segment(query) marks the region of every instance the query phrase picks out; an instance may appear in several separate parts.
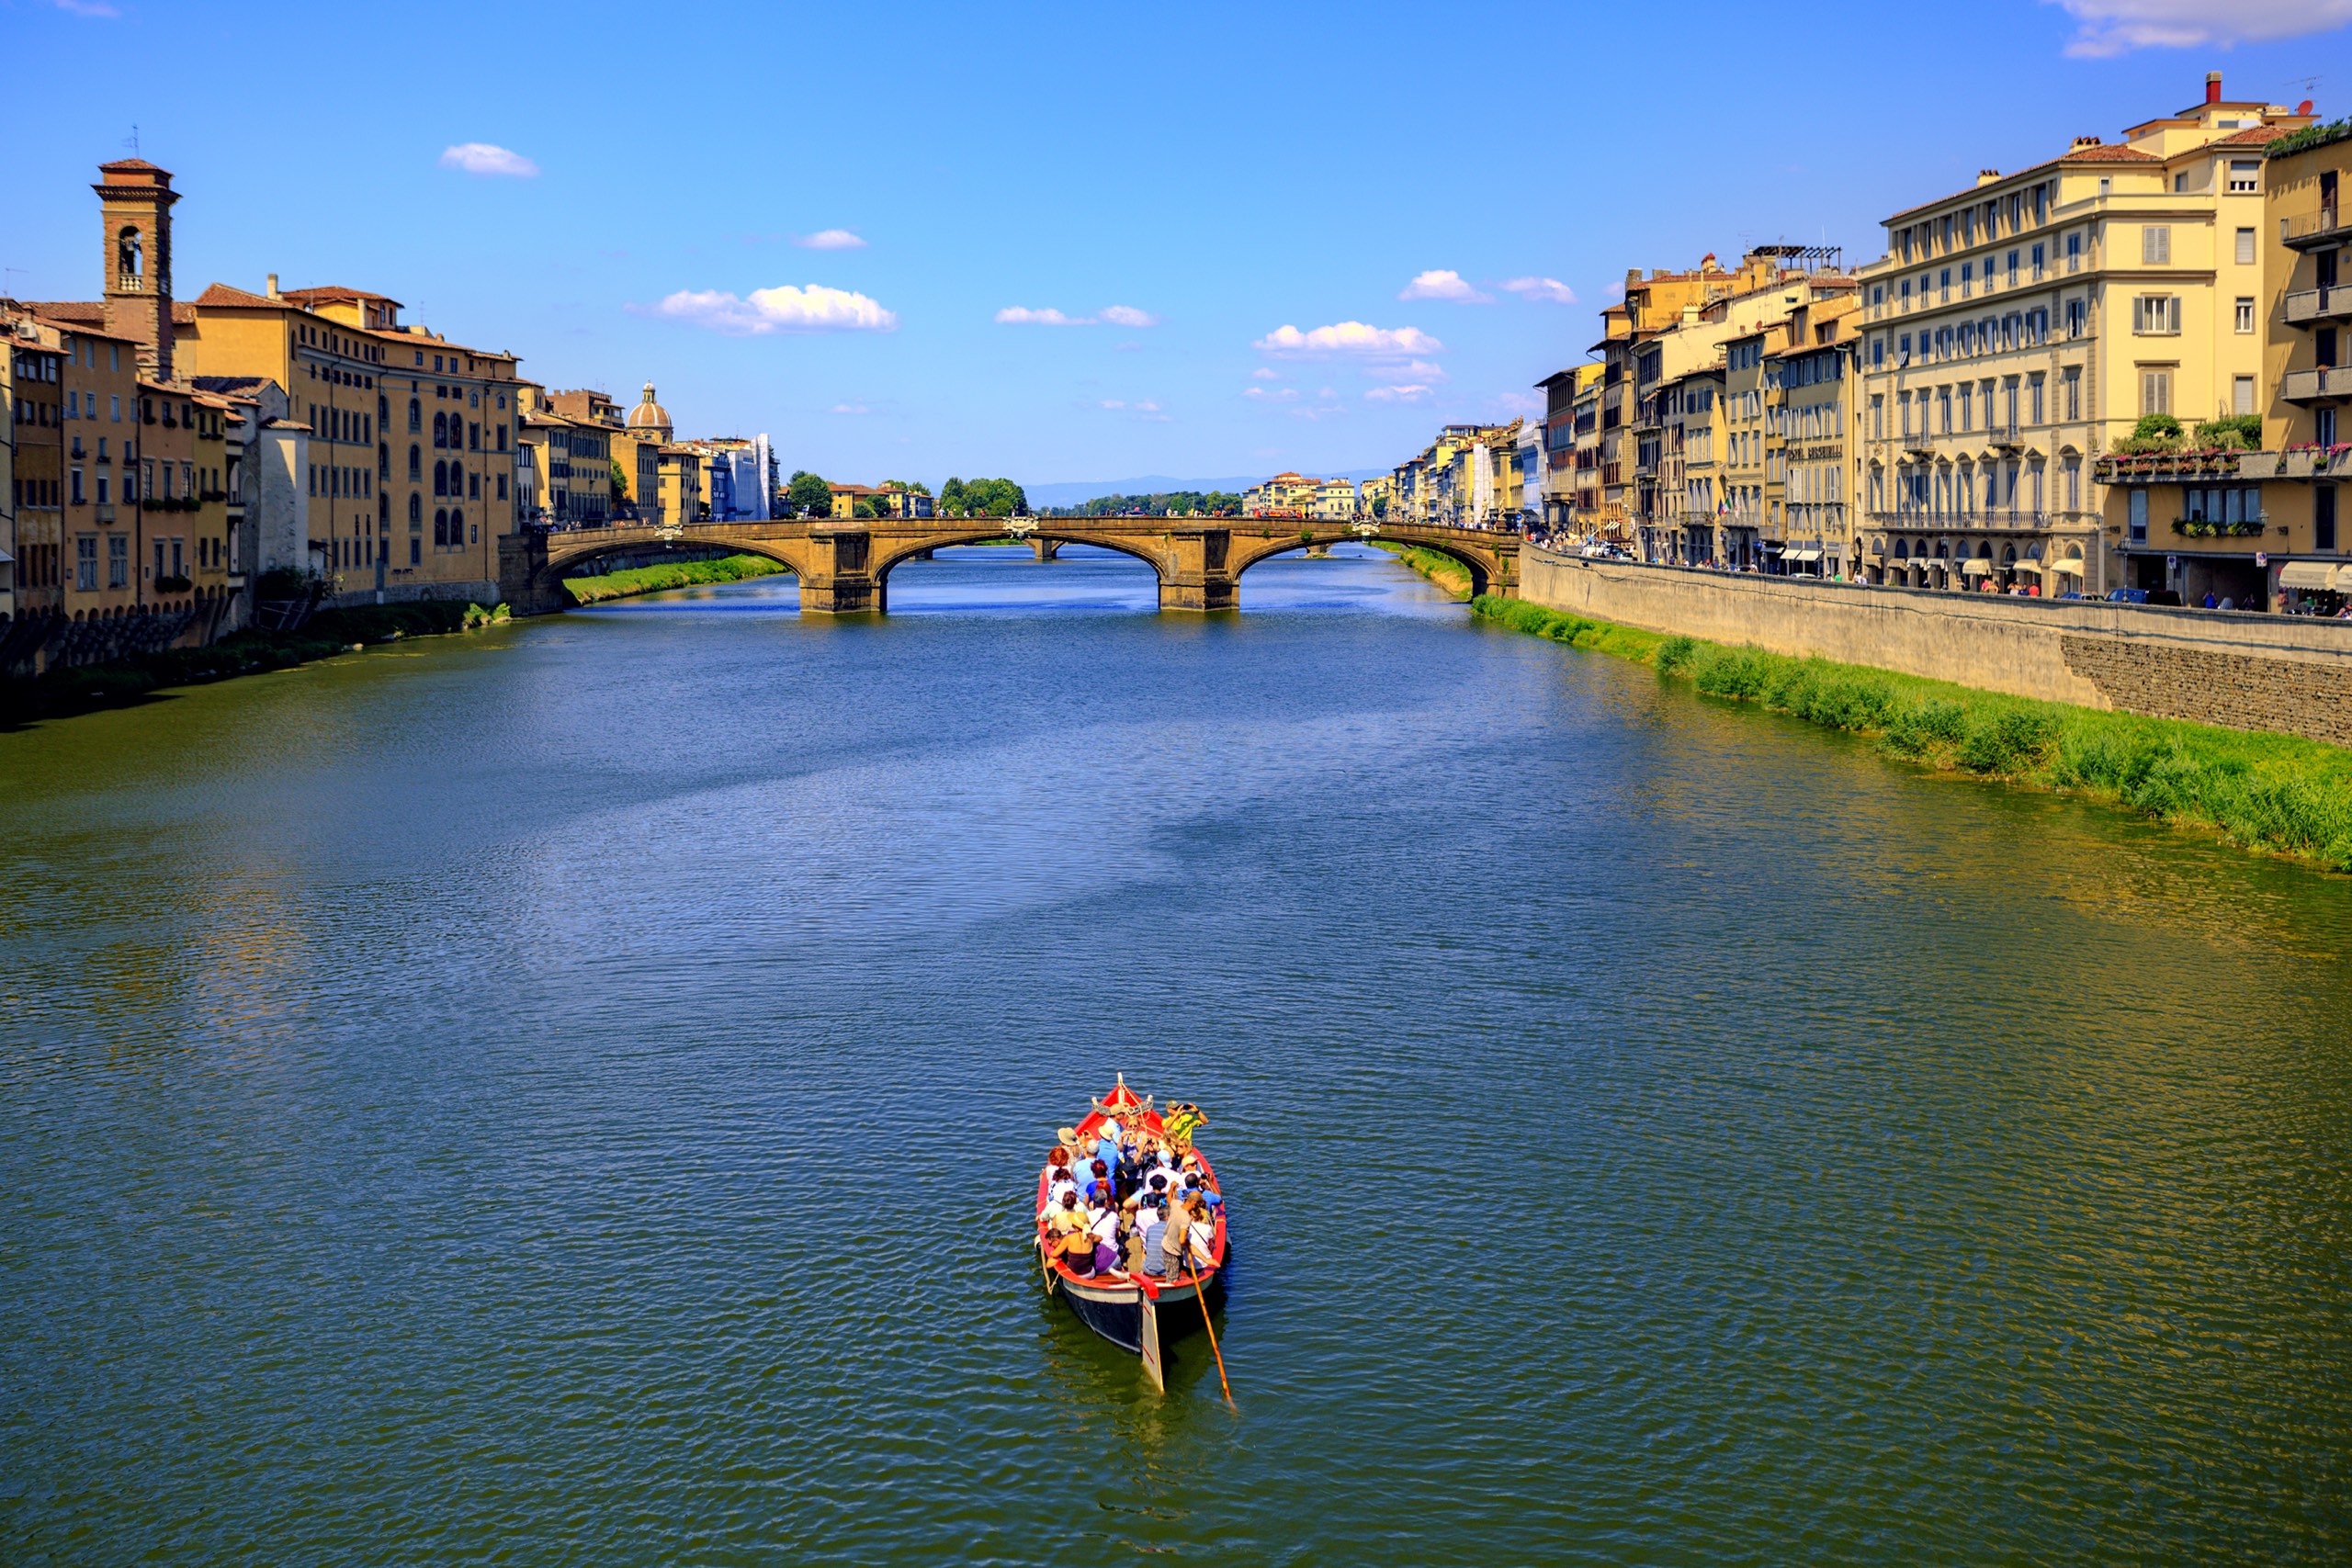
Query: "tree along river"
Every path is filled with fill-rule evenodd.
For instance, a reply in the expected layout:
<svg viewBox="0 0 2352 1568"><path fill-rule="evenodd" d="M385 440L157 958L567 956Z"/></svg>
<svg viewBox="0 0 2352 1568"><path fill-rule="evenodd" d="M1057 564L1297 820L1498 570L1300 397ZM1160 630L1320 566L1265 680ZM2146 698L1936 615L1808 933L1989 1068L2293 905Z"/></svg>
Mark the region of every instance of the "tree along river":
<svg viewBox="0 0 2352 1568"><path fill-rule="evenodd" d="M13 1563L1106 1562L1139 1553L1230 1562L2346 1562L2352 1542L2352 901L2344 884L2076 806L1908 771L1850 739L1701 697L1639 667L1482 627L1385 558L1283 559L1252 571L1238 617L1159 615L1136 562L974 550L900 568L887 620L800 621L789 580L751 582L390 649L0 736L0 1557ZM1122 1070L1137 1089L1204 1102L1238 1236L1221 1336L1238 1409L1226 1409L1201 1336L1181 1341L1169 1397L1041 1293L1026 1239L1035 1168L1052 1135Z"/></svg>

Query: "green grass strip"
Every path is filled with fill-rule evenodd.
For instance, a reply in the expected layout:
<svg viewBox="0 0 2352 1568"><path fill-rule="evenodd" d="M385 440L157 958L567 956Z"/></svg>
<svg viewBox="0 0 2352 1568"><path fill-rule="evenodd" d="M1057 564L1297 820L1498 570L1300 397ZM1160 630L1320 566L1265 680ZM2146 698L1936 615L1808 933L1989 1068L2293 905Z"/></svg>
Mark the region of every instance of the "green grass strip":
<svg viewBox="0 0 2352 1568"><path fill-rule="evenodd" d="M1372 543L1377 547L1396 555L1401 562L1428 578L1458 599L1467 598L1471 581L1469 572L1461 563L1443 554L1419 547L1374 539Z"/></svg>
<svg viewBox="0 0 2352 1568"><path fill-rule="evenodd" d="M586 605L639 594L693 586L744 581L785 572L787 569L774 560L753 555L735 555L711 560L672 563L620 570L605 574L565 579L562 585L576 605Z"/></svg>
<svg viewBox="0 0 2352 1568"><path fill-rule="evenodd" d="M2078 795L2168 824L2218 834L2230 843L2352 873L2352 750L2297 737L2247 731L2006 695L1881 670L1662 635L1486 594L1472 603L1476 615L1510 629L1643 663L1715 696L1752 703L1828 728L1872 737L1884 753L1927 766Z"/></svg>

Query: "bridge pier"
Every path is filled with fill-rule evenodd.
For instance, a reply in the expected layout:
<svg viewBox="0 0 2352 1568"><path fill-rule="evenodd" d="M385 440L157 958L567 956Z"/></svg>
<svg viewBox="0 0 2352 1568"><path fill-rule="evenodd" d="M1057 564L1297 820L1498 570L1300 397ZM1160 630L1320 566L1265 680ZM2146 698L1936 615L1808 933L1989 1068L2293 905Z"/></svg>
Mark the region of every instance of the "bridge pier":
<svg viewBox="0 0 2352 1568"><path fill-rule="evenodd" d="M1163 536L1165 555L1159 589L1159 609L1212 612L1238 608L1238 575L1229 565L1232 553L1230 531L1222 527L1171 530Z"/></svg>
<svg viewBox="0 0 2352 1568"><path fill-rule="evenodd" d="M874 573L871 534L864 530L835 530L811 531L808 539L811 558L808 570L800 577L799 607L802 615L879 614L887 609L886 581Z"/></svg>
<svg viewBox="0 0 2352 1568"><path fill-rule="evenodd" d="M1060 542L1041 538L1035 538L1030 541L1036 560L1040 562L1051 561L1057 558L1061 546Z"/></svg>

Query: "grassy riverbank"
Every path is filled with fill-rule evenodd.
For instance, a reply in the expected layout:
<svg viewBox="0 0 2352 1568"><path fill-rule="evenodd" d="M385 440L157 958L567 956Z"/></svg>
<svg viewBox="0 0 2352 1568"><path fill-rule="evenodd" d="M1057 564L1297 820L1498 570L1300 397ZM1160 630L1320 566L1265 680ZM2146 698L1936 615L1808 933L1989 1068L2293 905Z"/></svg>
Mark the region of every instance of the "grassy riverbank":
<svg viewBox="0 0 2352 1568"><path fill-rule="evenodd" d="M2177 826L2210 832L2242 846L2352 873L2352 751L2294 737L2243 731L2016 697L1872 669L1669 637L1487 595L1474 601L1474 613L1511 629L1650 665L1710 694L1757 704L1825 727L1869 736L1888 754L1926 765L2082 796Z"/></svg>
<svg viewBox="0 0 2352 1568"><path fill-rule="evenodd" d="M1461 563L1442 554L1418 547L1374 539L1370 541L1377 547L1396 555L1402 563L1423 575L1458 599L1467 599L1471 583L1469 572Z"/></svg>
<svg viewBox="0 0 2352 1568"><path fill-rule="evenodd" d="M323 611L297 631L248 630L232 633L205 648L171 649L111 663L56 671L29 682L0 684L0 726L67 716L139 702L161 688L192 685L288 668L351 651L356 648L417 637L470 631L510 619L504 604L492 610L447 600Z"/></svg>
<svg viewBox="0 0 2352 1568"><path fill-rule="evenodd" d="M759 556L735 555L715 559L664 564L564 580L563 588L578 606L646 593L693 586L731 582L783 573L786 569L777 562Z"/></svg>

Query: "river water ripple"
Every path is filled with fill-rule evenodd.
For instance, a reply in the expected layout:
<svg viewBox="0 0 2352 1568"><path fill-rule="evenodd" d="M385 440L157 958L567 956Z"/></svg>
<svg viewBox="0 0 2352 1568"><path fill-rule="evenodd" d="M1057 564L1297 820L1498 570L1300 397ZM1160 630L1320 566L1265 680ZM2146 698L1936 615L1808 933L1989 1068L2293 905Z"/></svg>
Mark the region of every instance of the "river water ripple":
<svg viewBox="0 0 2352 1568"><path fill-rule="evenodd" d="M682 593L211 687L0 739L0 1557L21 1563L1036 1562L1154 1555L1240 1563L2340 1562L2352 1556L2352 961L2346 885L2076 807L1911 773L1849 739L1702 699L1637 667L1480 627L1385 559L1278 560L1251 572L1239 617L1157 616L1136 564L1074 550L1051 567L982 550L899 569L887 621L800 622L788 581ZM1169 1398L1037 1292L1023 1233L1040 1142L1122 1070L1139 1089L1203 1100L1234 1204L1237 1261L1220 1332L1239 1408L1225 1409L1201 1338L1182 1340Z"/></svg>

